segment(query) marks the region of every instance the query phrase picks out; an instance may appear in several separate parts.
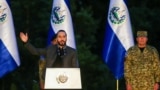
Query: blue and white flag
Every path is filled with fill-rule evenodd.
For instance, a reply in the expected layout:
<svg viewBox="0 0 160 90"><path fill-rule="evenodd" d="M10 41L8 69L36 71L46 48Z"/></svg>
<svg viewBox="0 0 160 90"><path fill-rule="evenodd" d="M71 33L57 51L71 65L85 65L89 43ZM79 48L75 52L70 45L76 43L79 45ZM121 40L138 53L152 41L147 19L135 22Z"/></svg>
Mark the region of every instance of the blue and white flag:
<svg viewBox="0 0 160 90"><path fill-rule="evenodd" d="M118 79L122 77L124 73L124 64L125 54L128 49L132 46L134 45L133 37L132 33L130 20L128 10L126 5L124 1L122 0L110 0L110 3L108 13L106 28L105 38L103 52L103 58L105 62L109 68L113 73L116 79Z"/></svg>
<svg viewBox="0 0 160 90"><path fill-rule="evenodd" d="M14 27L13 23L12 16L10 9L6 1L7 0L0 0L0 78L1 78L8 73L16 69L20 64L19 56L18 51L16 40Z"/></svg>
<svg viewBox="0 0 160 90"><path fill-rule="evenodd" d="M58 30L65 30L67 34L67 45L73 48L76 48L75 42L74 33L72 22L72 18L70 13L69 4L69 0L54 0L53 3L53 5L51 15L50 24L50 28L48 36L48 43L47 41L48 45L51 41L52 36L56 33L57 33Z"/></svg>

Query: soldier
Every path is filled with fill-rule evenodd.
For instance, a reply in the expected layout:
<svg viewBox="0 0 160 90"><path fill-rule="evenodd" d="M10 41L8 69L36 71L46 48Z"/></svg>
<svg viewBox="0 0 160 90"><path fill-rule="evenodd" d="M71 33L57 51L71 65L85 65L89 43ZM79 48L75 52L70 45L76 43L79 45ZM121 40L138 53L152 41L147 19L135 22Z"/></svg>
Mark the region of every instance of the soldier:
<svg viewBox="0 0 160 90"><path fill-rule="evenodd" d="M156 48L153 47L147 44L148 39L147 36L147 31L138 31L136 40L138 44L128 49L125 62L124 65L124 75L126 82L126 89L129 90L158 90L159 86L160 78L160 68L159 55L156 49Z"/></svg>

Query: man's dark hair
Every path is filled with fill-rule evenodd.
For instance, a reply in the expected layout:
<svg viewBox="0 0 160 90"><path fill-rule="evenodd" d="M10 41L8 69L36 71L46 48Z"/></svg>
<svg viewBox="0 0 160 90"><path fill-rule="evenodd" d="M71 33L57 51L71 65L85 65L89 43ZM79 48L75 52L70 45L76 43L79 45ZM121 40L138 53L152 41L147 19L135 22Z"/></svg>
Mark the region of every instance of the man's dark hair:
<svg viewBox="0 0 160 90"><path fill-rule="evenodd" d="M67 37L67 34L65 30L60 30L57 32L57 36L59 32L64 32L66 35Z"/></svg>

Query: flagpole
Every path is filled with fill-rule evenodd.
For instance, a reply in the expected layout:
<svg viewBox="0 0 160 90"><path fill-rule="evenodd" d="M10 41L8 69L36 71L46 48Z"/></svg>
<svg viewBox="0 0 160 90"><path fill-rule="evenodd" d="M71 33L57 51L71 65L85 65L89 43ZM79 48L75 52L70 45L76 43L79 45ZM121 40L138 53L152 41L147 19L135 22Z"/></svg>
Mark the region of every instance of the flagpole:
<svg viewBox="0 0 160 90"><path fill-rule="evenodd" d="M119 80L117 78L117 89L115 90L119 90Z"/></svg>

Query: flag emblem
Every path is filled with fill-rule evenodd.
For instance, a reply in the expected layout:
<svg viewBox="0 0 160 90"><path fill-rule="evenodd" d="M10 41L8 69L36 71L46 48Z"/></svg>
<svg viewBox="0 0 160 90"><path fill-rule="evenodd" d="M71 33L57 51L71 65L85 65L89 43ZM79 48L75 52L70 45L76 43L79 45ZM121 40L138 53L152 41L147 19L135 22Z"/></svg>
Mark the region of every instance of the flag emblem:
<svg viewBox="0 0 160 90"><path fill-rule="evenodd" d="M4 3L2 3L4 4L0 3L0 23L2 23L6 21L7 15L7 8Z"/></svg>
<svg viewBox="0 0 160 90"><path fill-rule="evenodd" d="M110 10L109 15L109 17L110 21L114 24L120 24L124 22L126 18L126 15L124 14L125 12L124 7L123 9L119 7L114 7Z"/></svg>
<svg viewBox="0 0 160 90"><path fill-rule="evenodd" d="M63 73L59 75L58 76L56 79L59 85L61 83L66 83L68 79L68 76L64 73Z"/></svg>
<svg viewBox="0 0 160 90"><path fill-rule="evenodd" d="M53 23L58 24L62 23L62 21L63 23L66 15L64 15L65 9L64 11L61 7L57 6L58 7L54 7L52 13L51 17L52 16L52 18L51 18Z"/></svg>

